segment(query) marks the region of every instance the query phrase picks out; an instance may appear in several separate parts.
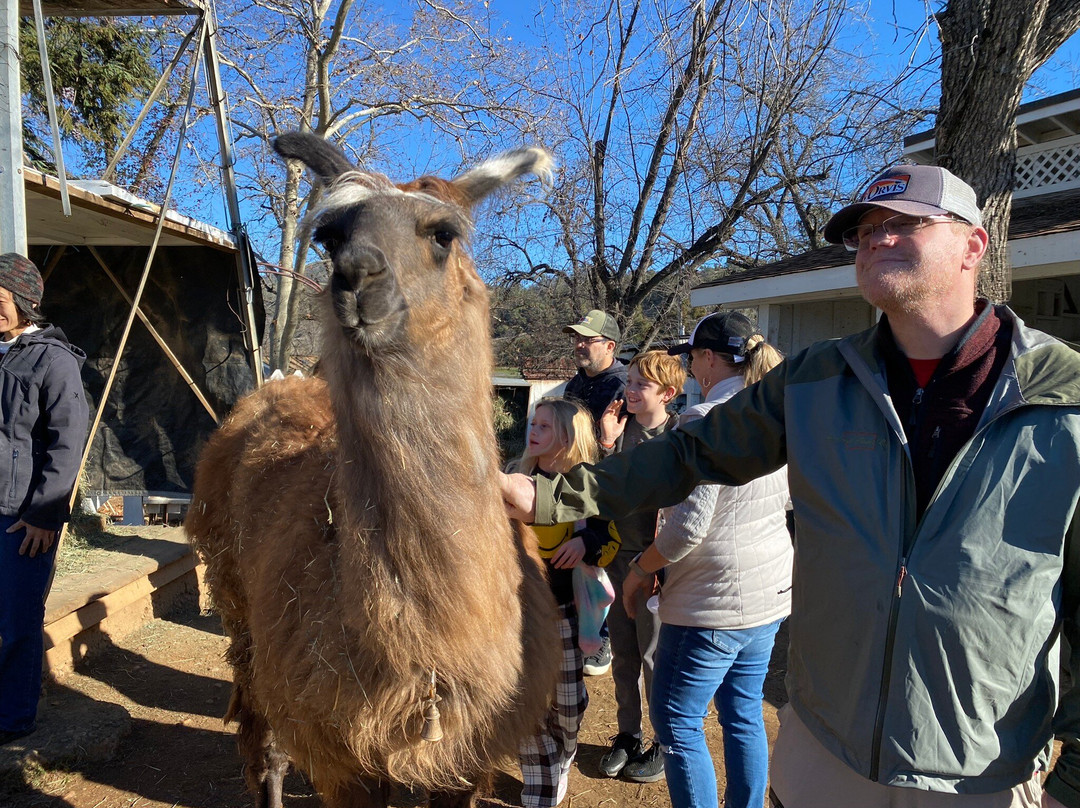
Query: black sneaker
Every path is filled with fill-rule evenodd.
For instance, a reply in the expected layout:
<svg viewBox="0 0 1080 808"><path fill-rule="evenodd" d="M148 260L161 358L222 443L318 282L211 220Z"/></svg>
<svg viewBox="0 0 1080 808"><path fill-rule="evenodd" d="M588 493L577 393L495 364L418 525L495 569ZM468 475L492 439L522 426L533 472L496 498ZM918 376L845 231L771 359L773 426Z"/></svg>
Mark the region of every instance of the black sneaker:
<svg viewBox="0 0 1080 808"><path fill-rule="evenodd" d="M649 748L637 757L629 761L623 769L621 774L624 778L633 782L644 783L656 782L664 777L664 756L659 744L654 741Z"/></svg>
<svg viewBox="0 0 1080 808"><path fill-rule="evenodd" d="M611 738L612 743L610 749L600 760L599 767L602 774L610 778L617 777L631 759L636 758L643 753L644 747L641 740L627 733L619 733Z"/></svg>
<svg viewBox="0 0 1080 808"><path fill-rule="evenodd" d="M612 658L611 655L609 638L604 637L601 647L598 651L584 658L583 667L583 674L586 676L600 676L606 674L610 671Z"/></svg>

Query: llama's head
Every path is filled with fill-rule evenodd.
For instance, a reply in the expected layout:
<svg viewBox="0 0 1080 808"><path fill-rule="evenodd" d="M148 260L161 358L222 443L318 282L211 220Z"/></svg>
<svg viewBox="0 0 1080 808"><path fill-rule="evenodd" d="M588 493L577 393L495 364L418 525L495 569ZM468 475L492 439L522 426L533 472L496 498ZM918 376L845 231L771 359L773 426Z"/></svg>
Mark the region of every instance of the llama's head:
<svg viewBox="0 0 1080 808"><path fill-rule="evenodd" d="M449 181L426 176L405 184L394 184L384 176L357 170L340 149L311 133L287 133L275 139L275 148L283 157L300 159L322 180L326 192L308 219L315 239L332 259L333 271L328 288L338 335L362 353L412 347L442 335L449 340L469 307L481 307L486 318L486 293L465 248L471 228L471 211L476 204L501 187L527 173L544 175L550 172L551 156L536 147L505 153Z"/></svg>

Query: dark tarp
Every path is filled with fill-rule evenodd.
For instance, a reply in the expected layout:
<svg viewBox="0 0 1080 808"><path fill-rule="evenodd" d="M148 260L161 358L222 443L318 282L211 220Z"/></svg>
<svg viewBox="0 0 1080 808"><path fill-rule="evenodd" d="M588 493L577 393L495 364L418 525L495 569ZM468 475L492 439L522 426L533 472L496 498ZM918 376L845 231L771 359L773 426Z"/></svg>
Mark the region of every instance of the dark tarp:
<svg viewBox="0 0 1080 808"><path fill-rule="evenodd" d="M198 453L216 424L140 320L135 319L84 473L87 495L181 495L189 494ZM207 247L158 247L140 307L222 419L241 396L254 388L254 377L244 345L244 306L237 275L237 254ZM69 246L46 282L42 307L46 320L62 328L71 342L86 351L87 360L82 373L92 420L109 374L131 308L87 249ZM98 247L99 255L133 298L149 250L145 247ZM33 247L29 256L43 269L52 248ZM264 315L259 283L255 284L255 321L262 327Z"/></svg>

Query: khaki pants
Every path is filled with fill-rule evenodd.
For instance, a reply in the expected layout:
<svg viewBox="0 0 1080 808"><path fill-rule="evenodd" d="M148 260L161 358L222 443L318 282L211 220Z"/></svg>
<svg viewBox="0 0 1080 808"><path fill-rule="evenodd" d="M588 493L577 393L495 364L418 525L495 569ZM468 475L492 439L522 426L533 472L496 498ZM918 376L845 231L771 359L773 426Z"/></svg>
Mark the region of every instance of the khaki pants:
<svg viewBox="0 0 1080 808"><path fill-rule="evenodd" d="M774 749L771 770L771 794L773 807L782 808L1038 808L1042 802L1041 773L1035 773L1031 779L1009 790L983 795L961 795L882 785L863 778L824 748L813 736L788 704L779 711L781 726Z"/></svg>

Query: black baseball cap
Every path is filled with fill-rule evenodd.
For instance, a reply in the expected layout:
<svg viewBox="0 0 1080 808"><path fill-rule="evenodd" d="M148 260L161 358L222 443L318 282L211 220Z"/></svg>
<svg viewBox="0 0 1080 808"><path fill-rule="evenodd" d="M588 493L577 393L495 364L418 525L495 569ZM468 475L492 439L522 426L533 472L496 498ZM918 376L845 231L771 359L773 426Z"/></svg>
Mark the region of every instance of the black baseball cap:
<svg viewBox="0 0 1080 808"><path fill-rule="evenodd" d="M693 349L707 348L717 352L739 357L745 356L747 340L756 333L755 327L747 317L738 312L730 311L710 314L698 322L686 343L668 348L668 354L673 355L688 353Z"/></svg>

